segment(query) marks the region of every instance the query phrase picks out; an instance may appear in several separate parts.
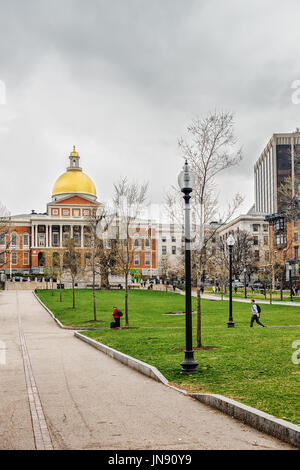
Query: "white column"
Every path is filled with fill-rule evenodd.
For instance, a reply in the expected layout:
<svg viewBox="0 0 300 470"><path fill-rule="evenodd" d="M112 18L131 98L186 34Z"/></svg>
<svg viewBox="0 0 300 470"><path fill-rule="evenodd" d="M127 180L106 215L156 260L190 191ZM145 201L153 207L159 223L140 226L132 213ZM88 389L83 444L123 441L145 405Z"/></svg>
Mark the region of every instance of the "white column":
<svg viewBox="0 0 300 470"><path fill-rule="evenodd" d="M73 238L73 225L70 225L70 238Z"/></svg>
<svg viewBox="0 0 300 470"><path fill-rule="evenodd" d="M84 248L83 237L83 225L81 225L81 248Z"/></svg>
<svg viewBox="0 0 300 470"><path fill-rule="evenodd" d="M34 226L32 223L31 230L31 248L35 247L34 246Z"/></svg>
<svg viewBox="0 0 300 470"><path fill-rule="evenodd" d="M38 245L37 240L38 242L38 225L35 225L35 247L39 246Z"/></svg>
<svg viewBox="0 0 300 470"><path fill-rule="evenodd" d="M49 227L49 246L51 249L52 245L52 223Z"/></svg>
<svg viewBox="0 0 300 470"><path fill-rule="evenodd" d="M49 228L48 224L45 225L46 231L45 229L46 237L46 248L50 247L49 246L49 235L48 231L49 233Z"/></svg>
<svg viewBox="0 0 300 470"><path fill-rule="evenodd" d="M64 226L60 225L60 248L62 248L62 227Z"/></svg>

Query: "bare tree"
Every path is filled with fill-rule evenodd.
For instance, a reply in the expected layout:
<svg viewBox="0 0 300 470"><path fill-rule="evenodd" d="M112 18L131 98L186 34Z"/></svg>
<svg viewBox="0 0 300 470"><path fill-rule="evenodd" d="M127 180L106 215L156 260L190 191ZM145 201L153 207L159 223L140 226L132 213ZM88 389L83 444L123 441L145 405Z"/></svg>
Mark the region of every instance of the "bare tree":
<svg viewBox="0 0 300 470"><path fill-rule="evenodd" d="M232 268L233 276L236 280L240 277L245 267L249 276L255 269L257 264L254 259L252 250L253 244L253 237L248 231L244 230L240 230L234 232L235 243L233 247L232 254ZM228 249L226 241L224 238L220 238L218 245L218 259L223 258L224 263L227 269L227 274L229 270L229 260Z"/></svg>
<svg viewBox="0 0 300 470"><path fill-rule="evenodd" d="M136 250L135 244L132 239L132 232L143 205L145 203L148 187L148 183L141 184L128 182L126 176L119 181L120 182L114 184L114 206L116 226L116 255L119 268L125 279L125 326L129 327L128 310L128 278L131 266L133 265L134 254Z"/></svg>
<svg viewBox="0 0 300 470"><path fill-rule="evenodd" d="M108 289L109 287L109 276L116 262L115 240L110 240L104 237L108 232L108 228L111 222L102 208L101 211L96 212L88 218L88 232L86 254L86 269L91 273L92 277L93 308L94 316L94 321L97 321L96 300L95 290L96 286L96 277L101 276L101 287Z"/></svg>
<svg viewBox="0 0 300 470"><path fill-rule="evenodd" d="M9 212L6 207L2 204L0 202L0 267L5 265L7 260L6 261L7 256L6 256L9 251L10 246L11 218Z"/></svg>
<svg viewBox="0 0 300 470"><path fill-rule="evenodd" d="M206 249L215 235L217 229L204 231L204 228L215 218L218 211L218 203L216 195L216 177L223 171L238 164L242 158L242 151L237 146L237 141L234 135L234 121L233 114L229 112L213 112L202 118L195 119L187 129L188 133L188 140L180 139L179 144L183 157L188 161L195 175L195 183L191 201L191 205L193 212L193 220L195 227L199 227L199 230L194 232L194 248L197 253L196 269L197 287L197 347L202 347L201 315L201 281L205 264L208 258ZM225 214L221 218L223 223L227 223L233 216L242 203L243 199L238 193L229 205ZM167 197L167 204L170 210L175 199L181 198L177 189L173 188L172 192ZM173 210L168 212L175 218L179 210L173 206Z"/></svg>
<svg viewBox="0 0 300 470"><path fill-rule="evenodd" d="M161 258L159 267L162 277L162 279L165 284L165 290L167 293L168 289L168 285L167 282L168 276L172 266L170 262L169 257L168 255L163 255Z"/></svg>
<svg viewBox="0 0 300 470"><path fill-rule="evenodd" d="M72 308L75 309L75 283L81 272L82 271L81 266L81 259L80 254L76 246L73 238L71 238L66 240L65 244L64 261L64 267L70 275L72 284Z"/></svg>

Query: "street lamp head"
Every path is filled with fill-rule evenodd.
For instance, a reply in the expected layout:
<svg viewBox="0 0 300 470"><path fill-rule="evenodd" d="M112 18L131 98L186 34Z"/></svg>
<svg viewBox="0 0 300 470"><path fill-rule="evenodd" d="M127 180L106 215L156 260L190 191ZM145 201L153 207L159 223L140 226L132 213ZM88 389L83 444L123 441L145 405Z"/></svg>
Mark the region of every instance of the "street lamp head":
<svg viewBox="0 0 300 470"><path fill-rule="evenodd" d="M179 175L178 178L178 183L180 188L182 192L191 192L193 189L195 182L195 176L193 172L191 170L188 164L187 160L186 160L182 170Z"/></svg>
<svg viewBox="0 0 300 470"><path fill-rule="evenodd" d="M235 240L232 234L231 233L227 239L227 244L229 247L233 247L235 243Z"/></svg>

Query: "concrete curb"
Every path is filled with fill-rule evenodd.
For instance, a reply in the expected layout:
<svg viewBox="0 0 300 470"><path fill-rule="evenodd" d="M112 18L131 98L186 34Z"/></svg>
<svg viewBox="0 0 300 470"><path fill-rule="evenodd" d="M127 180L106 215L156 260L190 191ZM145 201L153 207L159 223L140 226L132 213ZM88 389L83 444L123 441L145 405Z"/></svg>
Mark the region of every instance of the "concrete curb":
<svg viewBox="0 0 300 470"><path fill-rule="evenodd" d="M46 307L46 306L40 299L33 290L32 292L36 299L42 306L50 315L58 325L60 328L67 329L72 329L74 328L66 327L54 316L54 315L51 310Z"/></svg>
<svg viewBox="0 0 300 470"><path fill-rule="evenodd" d="M85 327L71 327L63 325L54 315L52 311L44 304L36 294L33 290L32 292L33 294L37 300L42 306L50 315L60 328L74 331L81 330L81 331L98 330L106 329L107 328Z"/></svg>
<svg viewBox="0 0 300 470"><path fill-rule="evenodd" d="M185 390L183 390L169 384L168 380L161 373L157 368L105 345L97 341L87 337L75 330L74 335L74 336L85 342L111 357L119 361L125 365L175 390L191 397L247 424L256 429L294 446L300 449L300 427L289 422L275 417L259 410L230 399L224 396L216 394L205 394L189 393ZM76 330L72 327L64 326L44 304L39 298L33 290L34 296L55 321L61 329ZM88 328L82 328L84 331Z"/></svg>
<svg viewBox="0 0 300 470"><path fill-rule="evenodd" d="M218 394L196 394L189 394L194 398L235 418L257 429L294 446L300 448L300 427L284 420L275 417L271 415Z"/></svg>
<svg viewBox="0 0 300 470"><path fill-rule="evenodd" d="M256 429L294 446L300 448L300 427L289 422L277 418L259 410L230 399L224 396L215 394L205 394L189 393L185 390L183 390L169 384L168 380L163 376L157 368L132 357L122 353L99 342L83 335L75 331L74 335L85 342L113 358L149 377L173 389L200 401L203 403L247 424Z"/></svg>
<svg viewBox="0 0 300 470"><path fill-rule="evenodd" d="M83 335L76 331L74 334L76 337L84 341L94 347L98 349L109 356L134 369L143 374L153 379L166 385L168 385L168 381L158 370L158 369L150 365L132 357L120 352L101 343Z"/></svg>

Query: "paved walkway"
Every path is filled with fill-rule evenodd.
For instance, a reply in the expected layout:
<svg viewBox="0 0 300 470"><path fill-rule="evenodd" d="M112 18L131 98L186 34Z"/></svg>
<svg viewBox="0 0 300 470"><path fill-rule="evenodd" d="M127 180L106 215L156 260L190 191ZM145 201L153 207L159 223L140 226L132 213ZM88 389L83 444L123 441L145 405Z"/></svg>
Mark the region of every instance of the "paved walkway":
<svg viewBox="0 0 300 470"><path fill-rule="evenodd" d="M0 449L213 449L290 449L288 445L261 433L186 396L128 368L74 337L73 332L59 328L30 292L24 291L6 291L0 293L0 337L2 350L6 348L6 363L0 365Z"/></svg>
<svg viewBox="0 0 300 470"><path fill-rule="evenodd" d="M273 300L271 305L278 305L289 306L300 307L300 302L288 301L281 301ZM204 294L203 293L202 298L206 299L215 300L222 300L220 296L218 295L208 294ZM250 304L251 298L251 294L248 294L248 298L247 299L243 298L239 298L233 297L233 301L236 302L245 302ZM256 302L259 303L266 304L270 304L270 300L257 299ZM230 297L224 296L223 299L228 301ZM193 292L193 296L196 296L195 292L194 294Z"/></svg>

